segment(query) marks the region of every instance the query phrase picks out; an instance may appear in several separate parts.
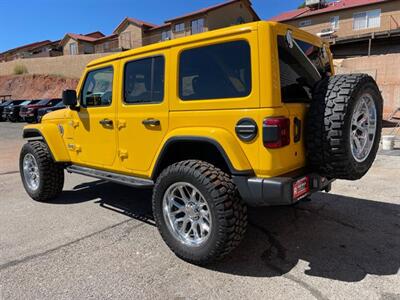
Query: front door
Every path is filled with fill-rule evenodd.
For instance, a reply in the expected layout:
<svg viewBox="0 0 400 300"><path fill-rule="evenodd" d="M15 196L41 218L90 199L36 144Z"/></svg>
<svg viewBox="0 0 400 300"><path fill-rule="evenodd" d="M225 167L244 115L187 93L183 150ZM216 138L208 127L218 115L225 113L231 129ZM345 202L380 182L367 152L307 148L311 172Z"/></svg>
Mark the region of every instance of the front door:
<svg viewBox="0 0 400 300"><path fill-rule="evenodd" d="M115 93L112 91L115 90L114 70L112 66L108 66L91 70L87 73L79 94L80 104L80 111L73 111L71 124L74 129L74 140L73 149L76 153L77 162L83 164L98 167L107 167L112 165L116 156L116 108Z"/></svg>
<svg viewBox="0 0 400 300"><path fill-rule="evenodd" d="M132 170L135 174L145 176L149 174L149 170L168 128L168 94L166 88L168 85L166 80L168 72L167 67L167 50L161 54L147 54L142 57L129 58L121 62L123 90L122 97L118 109L118 118L119 156L122 166L127 169Z"/></svg>

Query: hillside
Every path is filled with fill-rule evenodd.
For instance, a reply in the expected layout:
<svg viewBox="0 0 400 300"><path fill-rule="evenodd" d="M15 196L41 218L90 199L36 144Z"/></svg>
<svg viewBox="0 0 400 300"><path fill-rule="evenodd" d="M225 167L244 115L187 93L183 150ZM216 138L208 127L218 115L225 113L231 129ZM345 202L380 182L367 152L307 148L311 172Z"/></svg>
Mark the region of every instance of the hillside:
<svg viewBox="0 0 400 300"><path fill-rule="evenodd" d="M30 99L53 98L60 98L64 89L75 89L79 79L74 79L51 75L9 75L7 76L0 76L0 95L12 95L12 99Z"/></svg>

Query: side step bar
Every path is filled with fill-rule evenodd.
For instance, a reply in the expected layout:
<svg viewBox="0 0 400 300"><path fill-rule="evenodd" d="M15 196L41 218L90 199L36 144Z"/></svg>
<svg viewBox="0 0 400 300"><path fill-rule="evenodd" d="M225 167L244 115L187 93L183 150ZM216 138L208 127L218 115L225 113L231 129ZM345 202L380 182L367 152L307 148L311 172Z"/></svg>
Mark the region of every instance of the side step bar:
<svg viewBox="0 0 400 300"><path fill-rule="evenodd" d="M126 185L133 187L140 188L150 188L154 186L154 182L150 179L146 179L130 176L120 174L106 171L89 168L75 165L70 165L65 169L70 173L74 173L87 176L105 180L108 181Z"/></svg>

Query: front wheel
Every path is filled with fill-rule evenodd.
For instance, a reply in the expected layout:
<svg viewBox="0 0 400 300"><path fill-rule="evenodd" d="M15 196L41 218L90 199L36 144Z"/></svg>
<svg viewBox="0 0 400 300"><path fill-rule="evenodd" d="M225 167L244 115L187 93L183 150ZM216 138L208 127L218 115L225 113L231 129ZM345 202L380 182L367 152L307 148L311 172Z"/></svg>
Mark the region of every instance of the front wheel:
<svg viewBox="0 0 400 300"><path fill-rule="evenodd" d="M57 197L62 191L64 183L64 168L59 164L53 161L50 151L45 143L41 141L33 141L35 142L30 142L24 145L21 151L20 158L20 174L25 189L31 198L37 201L46 202L50 201Z"/></svg>
<svg viewBox="0 0 400 300"><path fill-rule="evenodd" d="M193 160L188 160L171 165L161 173L156 183L153 196L153 211L156 223L160 233L165 242L176 255L184 260L194 264L203 265L222 258L232 251L241 241L245 233L247 225L247 209L240 198L233 182L229 175L209 163Z"/></svg>

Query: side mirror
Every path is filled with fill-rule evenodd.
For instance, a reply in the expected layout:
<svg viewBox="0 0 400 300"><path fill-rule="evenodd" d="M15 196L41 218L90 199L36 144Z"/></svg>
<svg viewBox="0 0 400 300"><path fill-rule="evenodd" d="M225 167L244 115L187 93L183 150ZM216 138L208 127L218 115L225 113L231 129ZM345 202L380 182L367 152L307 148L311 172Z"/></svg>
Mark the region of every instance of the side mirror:
<svg viewBox="0 0 400 300"><path fill-rule="evenodd" d="M68 106L72 109L75 109L77 106L77 94L75 90L64 90L62 96L63 105Z"/></svg>

